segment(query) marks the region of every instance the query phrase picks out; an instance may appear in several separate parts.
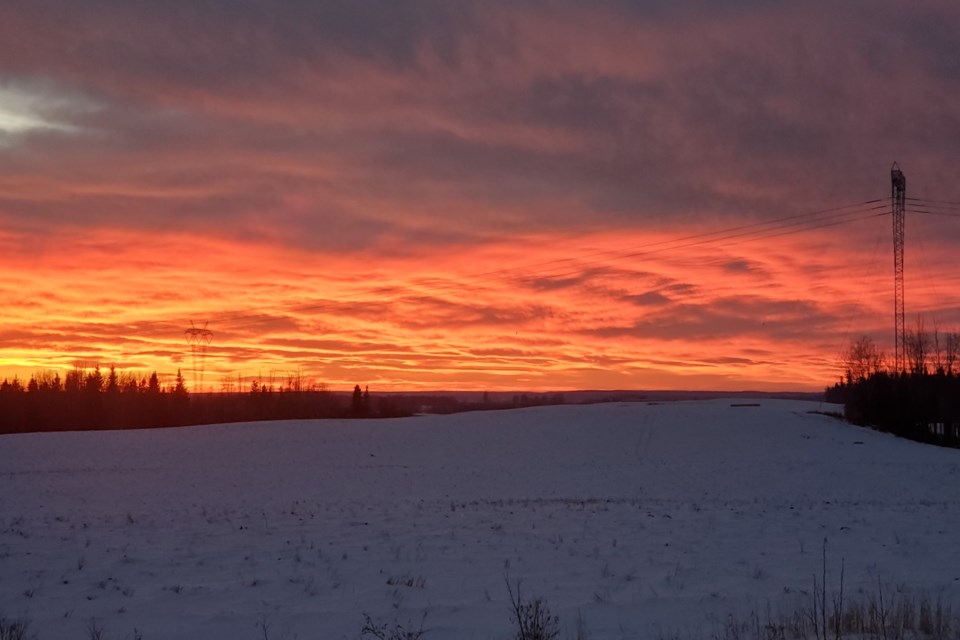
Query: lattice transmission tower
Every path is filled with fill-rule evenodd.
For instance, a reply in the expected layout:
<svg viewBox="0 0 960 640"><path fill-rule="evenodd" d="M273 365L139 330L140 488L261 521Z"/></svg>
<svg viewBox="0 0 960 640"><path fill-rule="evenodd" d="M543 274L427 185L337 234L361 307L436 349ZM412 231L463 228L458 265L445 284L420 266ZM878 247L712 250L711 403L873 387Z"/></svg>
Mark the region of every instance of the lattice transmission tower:
<svg viewBox="0 0 960 640"><path fill-rule="evenodd" d="M895 372L899 374L906 371L906 346L904 300L904 238L906 178L895 161L891 169L891 188L893 228L894 268L895 362Z"/></svg>
<svg viewBox="0 0 960 640"><path fill-rule="evenodd" d="M184 331L187 342L191 347L193 367L194 385L194 389L197 393L201 390L203 383L206 352L208 346L212 340L213 334L207 327L208 323L204 323L203 327L197 327L191 320L191 326Z"/></svg>

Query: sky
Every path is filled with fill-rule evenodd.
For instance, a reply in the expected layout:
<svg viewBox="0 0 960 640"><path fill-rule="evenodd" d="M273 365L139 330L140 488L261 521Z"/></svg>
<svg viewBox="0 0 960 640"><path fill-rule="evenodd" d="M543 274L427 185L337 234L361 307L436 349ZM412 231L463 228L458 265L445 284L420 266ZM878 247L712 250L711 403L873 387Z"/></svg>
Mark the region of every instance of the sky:
<svg viewBox="0 0 960 640"><path fill-rule="evenodd" d="M169 379L180 369L193 390L230 389L300 376L333 389L414 390L712 389L819 390L839 377L845 345L864 333L892 351L893 270L889 171L895 160L907 176L906 273L907 322L960 331L960 107L960 5L951 0L814 2L611 0L605 2L153 0L7 0L0 13L0 378L96 366ZM184 332L192 327L211 331L205 357L196 359Z"/></svg>

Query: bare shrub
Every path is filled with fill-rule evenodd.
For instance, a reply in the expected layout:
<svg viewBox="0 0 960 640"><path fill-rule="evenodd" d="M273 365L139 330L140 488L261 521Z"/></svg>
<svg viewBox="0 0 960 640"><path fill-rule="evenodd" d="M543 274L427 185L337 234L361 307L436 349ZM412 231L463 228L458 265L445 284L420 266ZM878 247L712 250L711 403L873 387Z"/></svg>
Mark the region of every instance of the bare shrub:
<svg viewBox="0 0 960 640"><path fill-rule="evenodd" d="M27 640L27 634L28 622L21 620L8 620L0 617L0 640Z"/></svg>
<svg viewBox="0 0 960 640"><path fill-rule="evenodd" d="M104 636L105 630L103 625L98 623L96 619L94 618L89 621L86 631L88 640L104 640Z"/></svg>
<svg viewBox="0 0 960 640"><path fill-rule="evenodd" d="M926 596L912 597L908 595L902 595L898 598L885 593L878 583L878 590L864 601L856 602L849 605L840 622L841 633L877 640L905 640L915 638L928 638L932 640L960 640L960 621L953 615L951 607L945 604L939 599L933 600Z"/></svg>
<svg viewBox="0 0 960 640"><path fill-rule="evenodd" d="M545 600L538 598L528 601L524 601L521 591L521 581L517 582L515 593L508 576L505 580L510 598L513 617L517 627L516 631L515 640L553 640L559 636L559 616L552 615Z"/></svg>
<svg viewBox="0 0 960 640"><path fill-rule="evenodd" d="M361 637L371 636L379 640L418 640L423 637L426 632L423 627L426 617L425 612L417 629L407 629L402 625L396 622L392 623L381 623L373 620L370 615L365 615L365 622L361 630Z"/></svg>
<svg viewBox="0 0 960 640"><path fill-rule="evenodd" d="M859 640L960 640L960 619L954 615L951 608L940 600L921 595L916 597L905 594L893 596L878 583L877 590L861 599L847 602L842 609L838 607L824 619L822 613L823 600L818 589L817 600L788 614L772 616L768 610L764 618L752 611L746 618L730 615L709 635L709 640L812 640L822 636L825 625L832 638L849 638ZM660 633L659 640L673 640L680 634Z"/></svg>
<svg viewBox="0 0 960 640"><path fill-rule="evenodd" d="M924 593L912 595L903 588L889 589L878 579L875 590L856 599L846 598L844 593L845 563L841 558L838 588L830 590L828 578L827 540L823 539L820 576L813 574L813 587L808 603L787 614L771 615L769 606L764 620L753 611L746 619L731 614L718 625L709 640L843 640L847 635L853 640L960 640L960 618L954 615L951 607L938 597L934 600ZM677 637L677 633L661 632L659 640L670 640Z"/></svg>

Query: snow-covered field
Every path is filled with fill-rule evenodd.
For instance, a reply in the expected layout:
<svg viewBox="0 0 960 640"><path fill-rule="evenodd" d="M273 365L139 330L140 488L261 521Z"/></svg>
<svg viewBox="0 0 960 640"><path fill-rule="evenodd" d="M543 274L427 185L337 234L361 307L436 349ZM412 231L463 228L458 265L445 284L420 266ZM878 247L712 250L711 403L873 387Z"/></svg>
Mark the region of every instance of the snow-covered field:
<svg viewBox="0 0 960 640"><path fill-rule="evenodd" d="M312 421L226 425L165 430L0 436L0 616L28 618L40 640L84 638L91 617L105 625L107 638L131 638L136 626L147 640L178 638L237 640L262 638L264 621L270 638L358 638L364 613L385 622L418 623L426 610L426 640L509 638L512 630L504 575L523 582L524 594L544 596L570 635L580 614L594 639L655 638L669 632L707 632L728 613L790 609L807 601L826 538L829 579L836 581L843 558L847 596L878 585L960 601L960 451L926 447L808 412L829 405L764 399L759 407L732 407L742 399L699 402L567 406L381 421Z"/></svg>

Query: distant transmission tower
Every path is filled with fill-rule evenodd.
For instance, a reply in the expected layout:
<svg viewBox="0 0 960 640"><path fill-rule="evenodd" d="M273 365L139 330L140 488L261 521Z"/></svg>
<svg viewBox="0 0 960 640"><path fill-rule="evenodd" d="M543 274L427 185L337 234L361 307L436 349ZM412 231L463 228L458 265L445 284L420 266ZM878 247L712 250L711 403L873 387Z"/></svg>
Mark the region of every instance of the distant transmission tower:
<svg viewBox="0 0 960 640"><path fill-rule="evenodd" d="M895 373L902 373L906 371L906 346L904 300L904 243L906 178L895 161L891 171L893 228L894 266L895 320Z"/></svg>
<svg viewBox="0 0 960 640"><path fill-rule="evenodd" d="M196 327L191 320L191 327L184 331L187 342L191 347L192 354L194 381L194 391L200 392L203 382L205 364L206 350L212 339L213 333L207 327L206 321L203 327Z"/></svg>

